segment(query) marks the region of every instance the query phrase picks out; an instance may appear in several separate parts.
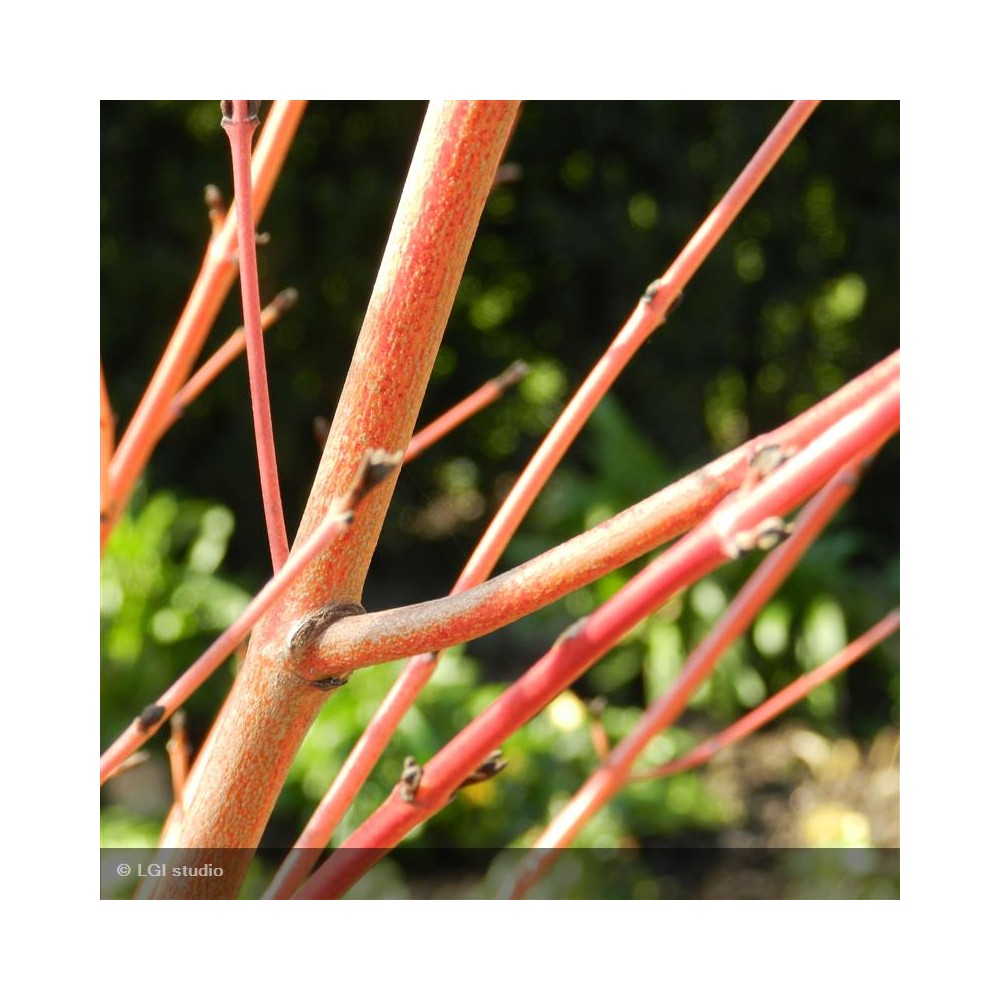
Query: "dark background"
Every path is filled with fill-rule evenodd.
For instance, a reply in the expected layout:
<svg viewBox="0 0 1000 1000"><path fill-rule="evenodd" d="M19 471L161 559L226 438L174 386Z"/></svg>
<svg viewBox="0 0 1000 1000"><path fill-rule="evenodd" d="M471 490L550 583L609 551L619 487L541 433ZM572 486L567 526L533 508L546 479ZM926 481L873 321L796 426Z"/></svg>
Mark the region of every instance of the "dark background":
<svg viewBox="0 0 1000 1000"><path fill-rule="evenodd" d="M369 610L446 594L514 478L652 279L661 274L788 106L782 102L526 102L506 157L521 173L490 196L417 426L421 425L521 357L534 367L524 384L404 470L363 596ZM684 302L638 353L572 450L499 567L507 568L636 501L746 439L789 419L896 349L899 329L899 105L895 102L824 103L685 291ZM262 303L290 284L301 294L298 307L266 335L271 398L286 515L292 535L320 455L313 420L332 415L423 116L423 103L310 103L260 228L271 236L259 252ZM258 588L269 574L244 360L224 374L159 445L126 522L111 547L103 574L123 595L103 605L104 745L143 704L200 651L228 613L217 606ZM202 189L210 181L231 195L231 169L217 101L102 103L101 228L102 364L121 430L127 423L186 300L209 234ZM766 653L748 641L729 694L713 689L702 711L715 729L810 664L809 628L856 635L898 603L899 445L892 441L873 465L858 493L786 588L777 614L789 630L784 652ZM813 730L865 741L898 722L898 643L889 643L848 674L832 699L804 705L798 714ZM469 648L466 655L474 675L488 683L518 675L577 616L628 578L625 572ZM624 711L639 710L649 689L650 636L641 635L610 658L619 665L580 682L582 698L599 692ZM184 602L175 590L192 584L192 546L208 538L226 551L212 579L226 589ZM688 649L712 619L710 589L671 618ZM210 339L206 355L242 321L234 288ZM278 841L307 814L309 789L276 815ZM470 708L463 704L423 738L432 753ZM191 704L195 742L219 701L214 691ZM734 567L715 576L721 593L730 596L748 567ZM133 580L140 552L154 553L159 576ZM536 790L538 803L554 792L551 784ZM167 604L178 612L180 624L161 613Z"/></svg>

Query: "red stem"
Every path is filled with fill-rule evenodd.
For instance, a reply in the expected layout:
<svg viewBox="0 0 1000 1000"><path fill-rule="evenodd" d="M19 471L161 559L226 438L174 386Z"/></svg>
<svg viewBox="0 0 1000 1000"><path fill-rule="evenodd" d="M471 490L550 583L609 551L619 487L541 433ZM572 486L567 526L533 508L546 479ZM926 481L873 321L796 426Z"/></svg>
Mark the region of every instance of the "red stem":
<svg viewBox="0 0 1000 1000"><path fill-rule="evenodd" d="M728 493L746 480L749 458L760 448L777 445L792 454L899 377L898 352L781 428L744 445L599 526L470 591L466 595L346 620L329 637L329 656L319 656L312 669L329 673L411 653L416 646L439 649L482 635L561 597L693 527ZM268 898L288 898L307 875L318 855L308 850L325 847L410 706L433 674L437 656L423 653L412 658L386 696L305 827L268 890Z"/></svg>
<svg viewBox="0 0 1000 1000"><path fill-rule="evenodd" d="M319 639L314 650L300 662L301 671L315 677L349 673L355 669L432 650L439 650L485 635L569 593L693 527L730 492L746 481L751 456L761 448L775 446L790 454L817 440L820 434L874 400L898 379L898 355L893 356L779 430L761 436L590 530L525 563L474 588L441 599L344 620Z"/></svg>
<svg viewBox="0 0 1000 1000"><path fill-rule="evenodd" d="M487 579L528 510L592 412L633 355L665 318L683 289L773 167L819 103L815 101L796 101L786 112L719 203L702 224L674 262L655 284L656 290L651 300L644 298L566 407L513 488L470 558L452 592L460 592Z"/></svg>
<svg viewBox="0 0 1000 1000"><path fill-rule="evenodd" d="M246 351L246 330L241 325L230 336L191 377L177 393L172 401L161 431L161 436L205 390L229 364ZM296 289L289 288L282 291L261 313L261 328L265 332L292 307L297 299Z"/></svg>
<svg viewBox="0 0 1000 1000"><path fill-rule="evenodd" d="M636 725L549 824L538 839L516 882L513 896L522 896L556 860L558 849L569 845L589 819L625 785L634 762L653 738L676 720L698 688L709 676L722 655L744 631L797 564L801 557L855 488L856 475L853 468L836 476L807 506L797 520L791 538L765 559L729 605L724 615L691 656L674 684L649 707Z"/></svg>
<svg viewBox="0 0 1000 1000"><path fill-rule="evenodd" d="M517 361L500 375L490 380L466 398L437 418L412 437L404 455L404 463L411 461L462 423L498 399L511 387L516 384L527 374L528 366L522 361Z"/></svg>
<svg viewBox="0 0 1000 1000"><path fill-rule="evenodd" d="M224 117L222 124L229 138L232 154L240 268L240 277L255 436L266 526L273 567L276 573L287 559L289 549L281 499L270 406L258 284L255 231L251 193L251 140L258 123L256 108L250 113L248 101L235 100L224 103L232 111Z"/></svg>
<svg viewBox="0 0 1000 1000"><path fill-rule="evenodd" d="M101 546L102 550L153 450L172 399L191 370L237 272L233 257L236 246L236 213L231 209L223 227L212 239L188 301L150 383L113 457L109 472L111 492L108 514L101 527ZM276 101L269 114L253 158L253 208L255 221L260 219L305 108L304 101Z"/></svg>
<svg viewBox="0 0 1000 1000"><path fill-rule="evenodd" d="M408 443L498 161L516 114L516 102L431 102L320 465L292 551L306 544L319 526L332 497L343 493L362 453L374 447L401 452ZM339 544L330 545L300 573L288 593L255 628L247 659L222 710L209 745L195 765L186 790L187 807L172 842L181 847L256 847L301 740L326 697L321 680L299 669L315 636L301 648L290 649L286 637L293 622L329 607L358 602L396 478L395 471L359 513L350 532ZM165 887L164 895L205 892L219 897L237 891L249 859L230 866L211 886Z"/></svg>
<svg viewBox="0 0 1000 1000"><path fill-rule="evenodd" d="M803 699L814 690L857 662L872 649L899 629L900 615L897 608L821 666L798 678L733 724L680 757L652 770L630 775L629 783L668 777L702 766L722 750L756 731Z"/></svg>
<svg viewBox="0 0 1000 1000"><path fill-rule="evenodd" d="M101 757L101 784L113 774L123 760L151 738L160 727L221 665L262 617L289 589L304 568L327 547L332 539L346 532L352 523L346 512L351 508L335 504L317 531L289 557L268 583L263 587L239 616L154 704L163 709L152 724L135 720Z"/></svg>
<svg viewBox="0 0 1000 1000"><path fill-rule="evenodd" d="M899 428L899 389L898 381L830 429L749 493L739 497L651 563L590 617L584 620L448 744L425 766L419 791L411 804L392 794L298 892L304 898L338 897L407 833L444 807L461 782L498 746L568 686L633 627L677 592L727 560L732 540L770 517L794 508L845 465L868 455Z"/></svg>
<svg viewBox="0 0 1000 1000"><path fill-rule="evenodd" d="M319 857L321 849L328 844L334 831L354 801L364 782L371 773L400 722L432 675L437 663L437 654L426 654L411 658L371 719L311 817L282 863L263 898L270 899L289 899L309 874Z"/></svg>
<svg viewBox="0 0 1000 1000"><path fill-rule="evenodd" d="M593 411L638 348L661 323L684 287L773 167L819 102L797 101L787 111L732 186L659 281L651 298L647 293L544 440L501 507L451 591L454 596L486 581L528 510ZM403 717L433 673L435 658L421 655L410 662L386 698L383 707L373 719L297 843L297 847L325 844ZM296 849L286 862L302 874L310 856ZM292 874L283 870L277 876L283 891L289 891ZM383 660L393 657L384 647L377 655ZM452 643L434 643L434 649Z"/></svg>

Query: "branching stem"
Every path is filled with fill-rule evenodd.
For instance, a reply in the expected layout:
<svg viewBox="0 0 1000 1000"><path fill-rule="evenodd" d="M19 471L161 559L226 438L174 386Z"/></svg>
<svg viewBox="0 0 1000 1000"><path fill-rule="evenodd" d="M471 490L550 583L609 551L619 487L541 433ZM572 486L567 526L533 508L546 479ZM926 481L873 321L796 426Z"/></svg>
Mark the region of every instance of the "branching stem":
<svg viewBox="0 0 1000 1000"><path fill-rule="evenodd" d="M363 495L355 486L332 506L323 522L307 543L298 548L269 582L258 593L231 626L225 630L181 677L151 706L143 712L101 757L101 782L112 776L122 762L153 735L162 725L221 665L262 617L289 589L304 568L330 545L331 540L346 533L353 522L355 507ZM362 469L371 462L369 454L363 460ZM362 481L363 473L359 473L355 483Z"/></svg>
<svg viewBox="0 0 1000 1000"><path fill-rule="evenodd" d="M319 530L332 498L347 492L361 454L375 446L401 452L409 440L479 220L517 111L517 102L475 101L467 102L431 102L320 465L289 559ZM336 679L338 673L315 675L299 671L298 660L307 650L290 651L285 641L290 626L326 606L357 604L395 482L394 472L358 513L350 533L303 568L283 599L256 626L247 659L186 790L185 812L173 841L179 847L256 847L295 753L326 696L319 686ZM224 897L237 891L245 869L238 864L204 891ZM318 636L317 642L344 623L340 622Z"/></svg>
<svg viewBox="0 0 1000 1000"><path fill-rule="evenodd" d="M224 223L210 243L192 292L153 377L113 456L109 472L110 492L107 516L101 527L101 552L159 438L165 415L175 394L188 376L237 273L233 258L236 248L236 216L232 208ZM254 220L260 219L305 108L304 101L276 101L269 114L253 157L252 178Z"/></svg>
<svg viewBox="0 0 1000 1000"><path fill-rule="evenodd" d="M797 519L792 536L765 559L732 601L719 621L690 657L676 681L649 707L629 734L617 744L606 759L541 834L516 880L513 896L522 896L555 861L558 849L569 845L589 819L627 783L632 766L653 737L674 723L698 688L709 676L722 655L745 630L795 566L821 531L854 490L857 480L856 469L852 468L837 475L806 507ZM732 546L739 532L723 527L720 531ZM733 526L740 516L738 510L732 510ZM711 518L718 524L720 517Z"/></svg>
<svg viewBox="0 0 1000 1000"><path fill-rule="evenodd" d="M510 492L453 587L452 594L459 596L488 579L521 522L595 408L640 346L665 319L686 284L762 182L819 102L799 100L791 106L719 203L663 276L648 287L632 314L556 422ZM298 843L305 847L325 844L405 713L432 675L437 657L421 655L409 662L353 751ZM503 601L486 600L493 613L491 629L517 617L498 618ZM301 872L309 854L298 849L289 860ZM576 547L566 566L585 565L582 545ZM592 575L574 586L579 586L608 570L591 567ZM432 641L425 649L439 649L453 643ZM575 587L567 581L565 589L544 600L552 600ZM288 888L291 877L280 873L278 881ZM545 594L545 586L524 593ZM661 542L684 529L663 535ZM531 609L522 607L521 615Z"/></svg>
<svg viewBox="0 0 1000 1000"><path fill-rule="evenodd" d="M464 779L513 732L527 722L638 623L678 592L733 556L734 542L756 532L768 520L796 507L846 465L864 460L899 428L899 383L894 382L799 452L748 493L738 496L656 559L553 648L424 766L420 788L412 804L403 803L398 796L390 796L379 808L306 883L297 895L306 898L338 897L383 854L392 848L410 831L444 807Z"/></svg>
<svg viewBox="0 0 1000 1000"><path fill-rule="evenodd" d="M436 650L486 634L562 597L692 528L729 494L749 481L755 456L772 451L796 453L846 415L882 391L899 376L898 352L781 428L748 443L587 532L482 585L440 600L343 621L313 648L311 663L299 665L318 676L412 653L419 649ZM288 898L305 877L317 856L308 849L325 847L404 716L434 672L438 654L424 651L412 657L393 685L295 843L267 892L271 898Z"/></svg>

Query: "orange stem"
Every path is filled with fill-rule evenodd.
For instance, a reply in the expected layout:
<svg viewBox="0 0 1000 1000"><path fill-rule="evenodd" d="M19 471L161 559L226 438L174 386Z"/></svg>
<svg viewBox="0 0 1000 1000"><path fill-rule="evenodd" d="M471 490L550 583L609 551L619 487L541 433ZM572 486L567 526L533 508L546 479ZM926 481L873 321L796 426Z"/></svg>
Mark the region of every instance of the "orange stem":
<svg viewBox="0 0 1000 1000"><path fill-rule="evenodd" d="M222 227L212 239L189 299L146 391L113 456L109 471L110 491L107 518L101 525L101 546L102 550L153 450L172 399L190 372L237 273L234 257L237 242L235 209L231 208ZM272 191L305 107L304 101L275 101L254 154L252 167L253 217L258 221Z"/></svg>
<svg viewBox="0 0 1000 1000"><path fill-rule="evenodd" d="M775 432L748 443L592 529L483 584L445 598L348 619L323 635L299 663L304 676L345 675L355 669L455 645L483 636L546 605L692 528L730 492L745 482L752 456L762 448L776 446L789 455L806 447L819 448L866 415L880 401L898 399L898 357L894 356L832 397Z"/></svg>
<svg viewBox="0 0 1000 1000"><path fill-rule="evenodd" d="M183 413L219 375L222 371L246 350L246 340L245 327L238 327L216 352L196 371L175 396L167 413L161 435L178 420ZM296 289L289 288L282 291L261 313L261 327L266 333L297 301Z"/></svg>
<svg viewBox="0 0 1000 1000"><path fill-rule="evenodd" d="M657 327L661 325L683 289L776 163L819 103L815 101L797 101L787 111L713 211L708 216L674 262L650 288L597 364L566 407L513 488L470 558L453 592L458 592L487 579L528 510L592 412L631 358Z"/></svg>
<svg viewBox="0 0 1000 1000"><path fill-rule="evenodd" d="M233 164L242 300L254 428L266 527L273 568L277 572L288 557L288 541L282 505L270 405L262 327L256 255L255 227L252 209L250 166L252 136L258 124L255 102L235 100L222 102L225 110L222 124L230 140Z"/></svg>
<svg viewBox="0 0 1000 1000"><path fill-rule="evenodd" d="M630 783L672 776L702 766L722 750L756 731L803 699L814 690L854 664L872 649L899 629L901 616L897 608L821 666L798 678L733 724L680 757L650 771L632 774L628 779Z"/></svg>
<svg viewBox="0 0 1000 1000"><path fill-rule="evenodd" d="M643 342L663 321L682 289L765 178L819 102L798 101L792 105L716 207L661 279L652 285L631 316L554 425L497 513L450 593L459 595L486 581L530 507L594 409ZM325 844L399 723L433 673L436 659L420 656L409 663L342 770L298 844L310 847ZM309 857L304 851L293 851L298 857L288 859L301 872ZM433 642L430 648L440 648L452 642ZM382 660L392 658L373 651ZM279 875L287 889L290 881Z"/></svg>
<svg viewBox="0 0 1000 1000"><path fill-rule="evenodd" d="M840 421L774 472L750 493L739 496L646 567L603 606L564 635L552 649L436 755L423 769L423 778L413 803L392 794L379 808L306 883L297 895L307 899L337 897L411 830L445 806L454 790L513 732L522 726L617 642L626 633L679 590L734 556L741 539L774 517L798 505L845 465L862 460L899 429L899 386L897 381Z"/></svg>
<svg viewBox="0 0 1000 1000"><path fill-rule="evenodd" d="M729 493L747 481L750 457L765 447L779 446L790 454L803 448L837 421L886 388L899 374L898 352L783 427L750 442L585 533L480 586L441 600L345 620L318 644L311 667L319 676L413 653L416 648L439 649L483 635L558 599L693 527ZM307 875L317 856L311 849L325 848L401 721L433 673L438 658L433 654L420 654L411 659L386 696L286 858L268 891L270 898L288 898Z"/></svg>
<svg viewBox="0 0 1000 1000"><path fill-rule="evenodd" d="M179 711L170 718L171 728L171 735L166 747L168 756L175 805L179 805L182 801L184 785L187 779L190 760L190 745L187 738L185 712Z"/></svg>
<svg viewBox="0 0 1000 1000"><path fill-rule="evenodd" d="M481 214L516 112L516 101L431 102L320 466L289 560L316 532L332 497L342 492L362 452L374 445L401 452L409 440ZM387 489L378 491L358 514L350 535L311 561L282 600L255 629L246 663L221 714L207 759L195 768L187 792L189 803L175 840L178 846L256 846L294 755L325 698L314 686L319 679L304 669L311 642L291 653L283 639L293 621L317 612L323 604L357 602L392 493L396 472L391 474ZM235 891L245 869L237 865L205 891L222 896Z"/></svg>
<svg viewBox="0 0 1000 1000"><path fill-rule="evenodd" d="M301 573L329 544L333 539L346 533L353 523L358 497L357 492L349 491L333 504L317 530L302 546L298 547L281 568L251 601L234 623L225 630L195 662L157 701L143 712L101 757L101 784L111 776L125 758L154 735L160 727L214 672L237 647L250 630L291 587Z"/></svg>
<svg viewBox="0 0 1000 1000"><path fill-rule="evenodd" d="M529 370L524 361L517 361L500 375L490 380L465 399L426 426L412 437L404 455L404 463L409 462L469 418L500 398L507 390L522 380Z"/></svg>
<svg viewBox="0 0 1000 1000"><path fill-rule="evenodd" d="M721 656L744 631L790 573L821 531L854 490L857 479L855 465L836 476L806 507L797 520L791 538L765 559L729 605L724 615L691 656L674 684L648 708L632 731L616 746L599 768L555 817L538 839L529 859L522 867L513 892L514 897L522 896L549 868L556 859L558 849L569 845L589 819L625 785L634 762L653 738L676 720L700 685L708 678Z"/></svg>

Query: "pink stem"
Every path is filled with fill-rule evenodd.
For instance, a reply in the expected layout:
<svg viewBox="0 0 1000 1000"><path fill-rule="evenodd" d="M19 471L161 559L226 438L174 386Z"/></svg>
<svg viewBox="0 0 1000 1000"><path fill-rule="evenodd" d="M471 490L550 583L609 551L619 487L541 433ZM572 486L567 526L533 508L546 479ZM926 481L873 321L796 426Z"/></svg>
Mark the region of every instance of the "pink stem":
<svg viewBox="0 0 1000 1000"><path fill-rule="evenodd" d="M342 509L333 508L318 530L289 557L275 575L258 593L233 624L226 629L195 662L158 700L145 720L140 715L101 757L101 784L113 774L128 756L150 739L162 724L197 688L201 686L235 649L250 630L289 588L304 567L326 548L330 541L347 530L351 522Z"/></svg>
<svg viewBox="0 0 1000 1000"><path fill-rule="evenodd" d="M164 417L174 395L189 373L236 274L232 258L236 242L234 210L230 210L224 225L213 237L189 299L146 391L113 456L109 470L110 488L110 507L101 527L101 546L102 550L158 440ZM253 172L253 206L255 218L259 218L274 187L279 172L305 108L304 101L276 101L272 107L254 155Z"/></svg>
<svg viewBox="0 0 1000 1000"><path fill-rule="evenodd" d="M538 839L529 858L522 867L513 892L514 897L522 896L555 862L558 849L569 845L589 819L615 795L627 781L634 762L653 738L676 720L700 685L708 678L721 656L747 627L796 565L804 553L852 492L857 481L853 468L840 474L813 499L798 518L791 538L767 557L730 604L724 615L691 656L674 684L647 709L637 724L551 822Z"/></svg>
<svg viewBox="0 0 1000 1000"><path fill-rule="evenodd" d="M650 771L632 774L628 779L630 783L672 776L703 765L722 750L756 731L803 699L814 690L854 664L872 649L900 628L900 614L897 608L821 666L798 678L733 724L680 757Z"/></svg>
<svg viewBox="0 0 1000 1000"><path fill-rule="evenodd" d="M251 138L258 124L256 108L250 113L248 101L222 102L231 113L224 116L223 126L229 138L232 152L240 268L240 278L254 426L266 526L273 567L276 573L287 559L289 548L282 506L271 417L265 355L261 323L251 179Z"/></svg>
<svg viewBox="0 0 1000 1000"><path fill-rule="evenodd" d="M649 287L656 291L642 300L544 440L501 507L451 591L454 596L487 580L518 526L589 417L635 352L661 323L684 287L773 167L819 102L797 101L789 108L735 182L659 281ZM324 846L402 719L432 674L437 659L423 654L411 660L355 748L286 862L278 877L282 891L288 891L293 877L292 868L300 876L311 861L302 848Z"/></svg>
<svg viewBox="0 0 1000 1000"><path fill-rule="evenodd" d="M826 432L746 495L738 496L643 570L591 616L581 622L426 765L418 793L411 804L393 793L376 811L309 880L297 895L306 898L329 898L339 896L410 831L445 806L454 791L504 739L527 722L616 643L618 639L680 589L705 575L732 555L732 540L771 517L794 508L845 465L867 456L899 428L899 386L897 381Z"/></svg>
<svg viewBox="0 0 1000 1000"><path fill-rule="evenodd" d="M430 423L412 437L404 455L404 463L411 461L462 423L498 399L512 386L522 379L529 369L523 361L517 361L500 375L490 380L470 395Z"/></svg>

